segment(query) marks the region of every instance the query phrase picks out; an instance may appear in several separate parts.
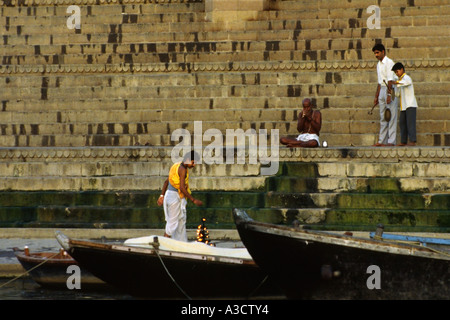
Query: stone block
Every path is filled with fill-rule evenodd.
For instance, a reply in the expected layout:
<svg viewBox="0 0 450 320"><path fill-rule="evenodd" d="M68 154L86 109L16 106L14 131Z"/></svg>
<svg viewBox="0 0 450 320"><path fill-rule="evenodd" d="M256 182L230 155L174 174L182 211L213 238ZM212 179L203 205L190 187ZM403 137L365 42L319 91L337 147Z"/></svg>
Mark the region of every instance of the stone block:
<svg viewBox="0 0 450 320"><path fill-rule="evenodd" d="M413 170L414 176L421 177L443 177L447 176L450 171L450 163L414 163L413 166Z"/></svg>
<svg viewBox="0 0 450 320"><path fill-rule="evenodd" d="M442 221L448 220L448 216L444 211L412 210L370 210L361 215L359 210L347 210L343 209L333 210L334 209L327 211L326 223L335 227L341 225L346 227L358 225L369 227L373 230L375 226L381 223L388 227L392 230L396 228L403 231L415 231L419 229L433 232L433 230L439 230Z"/></svg>
<svg viewBox="0 0 450 320"><path fill-rule="evenodd" d="M350 163L347 166L347 175L350 177L413 177L413 169L411 163L407 163L385 164L387 163L380 164L366 163L368 164Z"/></svg>
<svg viewBox="0 0 450 320"><path fill-rule="evenodd" d="M346 177L347 175L347 167L342 165L338 163L318 163L317 165L318 171L318 175L321 177L327 177L331 176L331 177L335 176L340 177Z"/></svg>
<svg viewBox="0 0 450 320"><path fill-rule="evenodd" d="M209 13L213 11L263 11L268 9L270 1L268 0L205 0L205 12Z"/></svg>

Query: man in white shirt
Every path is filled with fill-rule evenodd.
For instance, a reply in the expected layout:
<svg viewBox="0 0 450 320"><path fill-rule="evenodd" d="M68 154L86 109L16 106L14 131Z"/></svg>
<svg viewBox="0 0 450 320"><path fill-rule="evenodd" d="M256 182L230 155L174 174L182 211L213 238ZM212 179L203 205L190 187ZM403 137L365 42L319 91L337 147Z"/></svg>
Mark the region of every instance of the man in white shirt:
<svg viewBox="0 0 450 320"><path fill-rule="evenodd" d="M396 94L399 98L400 108L400 123L401 142L399 146L416 146L416 114L418 106L414 91L413 83L411 78L405 72L403 64L398 62L394 65L392 69L399 79L393 83L398 87ZM407 141L409 137L409 143Z"/></svg>
<svg viewBox="0 0 450 320"><path fill-rule="evenodd" d="M385 47L381 44L376 44L372 50L378 60L377 68L378 84L374 101L374 105L379 104L380 116L380 130L378 142L373 146L396 146L397 124L397 112L398 106L397 99L392 95L393 89L392 91L395 74L392 69L394 62L386 56ZM389 109L391 116L389 121L386 121L385 116L386 109Z"/></svg>

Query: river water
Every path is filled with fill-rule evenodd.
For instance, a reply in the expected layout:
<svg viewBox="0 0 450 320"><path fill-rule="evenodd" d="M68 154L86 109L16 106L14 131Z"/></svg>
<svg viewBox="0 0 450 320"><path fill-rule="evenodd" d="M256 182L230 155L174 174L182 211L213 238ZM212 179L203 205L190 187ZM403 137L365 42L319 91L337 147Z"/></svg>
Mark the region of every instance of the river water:
<svg viewBox="0 0 450 320"><path fill-rule="evenodd" d="M0 278L0 300L133 300L133 297L110 288L106 289L93 290L63 289L47 289L40 286L30 278L27 276L18 279L12 278ZM12 280L9 284L5 284Z"/></svg>

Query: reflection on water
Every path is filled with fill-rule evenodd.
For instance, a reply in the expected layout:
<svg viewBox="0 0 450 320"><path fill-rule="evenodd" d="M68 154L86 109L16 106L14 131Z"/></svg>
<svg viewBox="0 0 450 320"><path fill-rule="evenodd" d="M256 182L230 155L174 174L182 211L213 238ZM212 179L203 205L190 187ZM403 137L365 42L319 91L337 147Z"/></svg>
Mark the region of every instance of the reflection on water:
<svg viewBox="0 0 450 320"><path fill-rule="evenodd" d="M3 286L5 283L11 280L11 278L0 278L0 300L129 300L133 299L131 296L118 292L113 289L108 288L108 290L104 289L79 290L75 289L71 290L67 289L50 289L44 288L39 285L30 278L28 277L17 279L7 285Z"/></svg>

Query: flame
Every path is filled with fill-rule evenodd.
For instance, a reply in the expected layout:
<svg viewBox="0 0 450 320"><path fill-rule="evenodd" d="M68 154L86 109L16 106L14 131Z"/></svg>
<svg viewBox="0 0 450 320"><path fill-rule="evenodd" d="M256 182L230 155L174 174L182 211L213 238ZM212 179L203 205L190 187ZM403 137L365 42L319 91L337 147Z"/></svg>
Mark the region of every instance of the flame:
<svg viewBox="0 0 450 320"><path fill-rule="evenodd" d="M199 242L203 242L206 244L208 244L210 242L209 237L209 233L205 225L206 218L202 218L202 224L198 225L197 232L197 241Z"/></svg>

